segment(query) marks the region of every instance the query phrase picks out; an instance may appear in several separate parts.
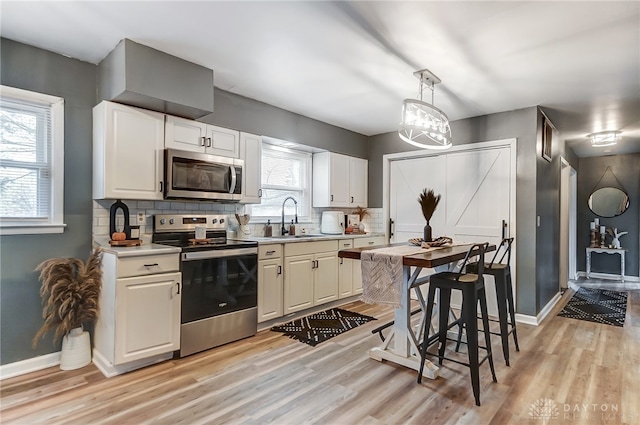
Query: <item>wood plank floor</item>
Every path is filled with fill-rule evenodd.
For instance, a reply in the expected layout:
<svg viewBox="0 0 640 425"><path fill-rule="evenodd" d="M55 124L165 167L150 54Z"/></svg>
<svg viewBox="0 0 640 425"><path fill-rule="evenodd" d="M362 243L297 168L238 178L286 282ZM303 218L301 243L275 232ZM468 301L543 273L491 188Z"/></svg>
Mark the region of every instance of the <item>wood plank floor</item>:
<svg viewBox="0 0 640 425"><path fill-rule="evenodd" d="M445 361L440 378L416 384L416 373L400 366L369 360L368 351L379 344L379 338L370 331L392 318L392 309L355 302L344 307L379 319L314 347L290 339L278 333L263 331L254 337L175 361L170 361L109 379L104 378L93 365L74 371L63 371L53 368L1 381L0 420L3 424L290 424L543 424L542 420L532 418L532 404L544 398L554 401L558 415L549 424L640 424L640 290L630 290L626 322L623 328L554 316L574 292L570 288L542 326L518 325L521 352L511 347L511 367L505 366L498 338L492 337L498 382L492 383L487 362L481 366L481 407L475 407L467 368Z"/></svg>

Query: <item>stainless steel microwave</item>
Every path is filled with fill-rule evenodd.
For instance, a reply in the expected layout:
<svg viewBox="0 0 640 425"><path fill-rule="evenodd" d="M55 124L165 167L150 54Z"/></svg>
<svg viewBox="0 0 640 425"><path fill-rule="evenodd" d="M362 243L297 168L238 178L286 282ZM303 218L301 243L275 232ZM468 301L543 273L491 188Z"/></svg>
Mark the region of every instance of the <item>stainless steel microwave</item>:
<svg viewBox="0 0 640 425"><path fill-rule="evenodd" d="M169 199L193 199L223 201L235 202L240 201L242 190L242 177L244 160L193 152L170 149L165 149L165 191L164 198Z"/></svg>

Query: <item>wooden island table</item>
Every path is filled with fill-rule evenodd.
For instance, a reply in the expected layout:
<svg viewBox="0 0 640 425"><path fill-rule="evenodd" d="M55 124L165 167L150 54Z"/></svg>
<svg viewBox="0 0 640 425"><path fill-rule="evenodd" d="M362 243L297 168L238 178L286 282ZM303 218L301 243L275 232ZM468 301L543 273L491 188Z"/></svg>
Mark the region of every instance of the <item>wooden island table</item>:
<svg viewBox="0 0 640 425"><path fill-rule="evenodd" d="M403 268L400 306L395 309L392 331L381 346L372 349L369 353L370 357L378 361L387 360L418 371L420 366L420 354L419 346L421 342L411 326L410 290L416 281L424 281L419 276L423 268L431 268L438 272L447 271L459 261L464 259L472 243L447 247L441 247L420 253L403 256L402 261ZM363 251L398 246L407 246L408 242L367 247L346 249L338 251L338 257L359 260ZM438 366L426 360L423 376L434 380L438 375ZM489 245L486 252L495 251L496 245ZM480 251L474 250L471 255L478 255Z"/></svg>

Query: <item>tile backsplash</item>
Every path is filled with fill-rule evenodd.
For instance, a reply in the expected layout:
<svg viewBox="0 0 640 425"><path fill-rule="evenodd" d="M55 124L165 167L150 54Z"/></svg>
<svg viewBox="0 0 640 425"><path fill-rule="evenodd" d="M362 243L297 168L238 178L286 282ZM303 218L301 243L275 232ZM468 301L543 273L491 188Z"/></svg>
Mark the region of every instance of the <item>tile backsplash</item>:
<svg viewBox="0 0 640 425"><path fill-rule="evenodd" d="M220 214L227 215L230 225L229 231L238 231L238 224L234 213L244 214L244 204L225 204L208 202L188 201L159 201L127 200L123 201L128 206L130 225L140 225L140 232L143 238L149 238L153 230L153 216L157 214ZM93 200L93 235L99 237L109 236L109 212L114 200ZM383 219L383 208L368 208L370 215L363 220L367 233L384 233L385 229ZM307 233L320 233L321 212L329 208L313 208L311 222L300 223L299 228L304 228ZM246 227L247 236L264 236L265 223L249 223ZM272 224L274 235L278 232L281 223L277 222ZM145 217L144 223L138 223L139 212ZM123 225L123 218L119 217L117 225L120 229ZM352 212L347 208L340 208L346 213Z"/></svg>

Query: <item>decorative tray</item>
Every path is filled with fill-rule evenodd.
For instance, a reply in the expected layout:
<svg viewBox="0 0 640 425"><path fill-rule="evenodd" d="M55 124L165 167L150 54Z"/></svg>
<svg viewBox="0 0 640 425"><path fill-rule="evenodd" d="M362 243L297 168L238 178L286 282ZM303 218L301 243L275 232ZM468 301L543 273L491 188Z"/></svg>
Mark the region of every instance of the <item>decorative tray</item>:
<svg viewBox="0 0 640 425"><path fill-rule="evenodd" d="M141 239L133 239L131 240L120 240L122 241L109 240L110 247L111 246L117 246L124 247L139 246L143 243Z"/></svg>
<svg viewBox="0 0 640 425"><path fill-rule="evenodd" d="M407 241L413 245L420 246L423 248L440 247L454 243L452 239L448 237L440 237L430 242L426 242L421 238L412 238Z"/></svg>

